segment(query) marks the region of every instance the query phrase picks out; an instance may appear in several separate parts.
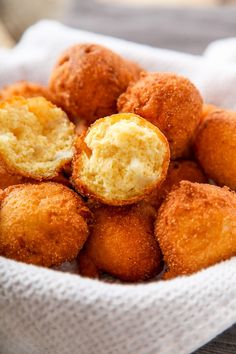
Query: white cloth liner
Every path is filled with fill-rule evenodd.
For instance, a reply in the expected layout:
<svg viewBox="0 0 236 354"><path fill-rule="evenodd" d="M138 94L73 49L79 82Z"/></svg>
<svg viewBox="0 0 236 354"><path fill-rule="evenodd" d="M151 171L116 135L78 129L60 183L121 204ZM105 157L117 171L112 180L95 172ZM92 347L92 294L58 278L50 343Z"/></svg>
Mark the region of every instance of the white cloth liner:
<svg viewBox="0 0 236 354"><path fill-rule="evenodd" d="M236 322L236 258L216 265L189 277L182 277L169 281L156 281L135 285L112 284L83 278L77 275L64 273L19 263L0 257L0 352L4 354L94 354L145 354L187 354L201 346ZM154 71L171 71L187 76L196 84L202 93L206 102L236 110L236 55L230 55L230 44L235 52L236 39L230 39L228 47L225 40L210 45L205 56L194 56L137 44L117 39L69 28L52 21L42 21L28 29L19 44L12 50L0 50L0 85L23 79L44 83L48 80L49 74L56 59L62 50L73 44L83 42L93 42L103 44L128 58L136 61L146 69ZM224 61L222 52L227 46L227 54ZM219 56L220 60L213 60Z"/></svg>

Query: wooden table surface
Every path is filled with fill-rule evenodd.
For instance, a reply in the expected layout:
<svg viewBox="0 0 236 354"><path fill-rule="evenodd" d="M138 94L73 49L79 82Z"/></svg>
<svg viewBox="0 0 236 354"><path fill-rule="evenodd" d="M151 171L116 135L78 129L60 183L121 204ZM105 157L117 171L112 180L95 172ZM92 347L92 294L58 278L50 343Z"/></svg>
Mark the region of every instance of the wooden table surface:
<svg viewBox="0 0 236 354"><path fill-rule="evenodd" d="M216 9L205 11L201 10L195 13L189 10L177 10L177 15L186 18L186 22L184 28L188 28L187 42L185 36L181 37L180 30L176 35L175 30L175 24L173 25L174 14L173 11L164 9L160 11L156 9L156 24L149 21L150 15L153 17L153 9L139 9L135 11L136 17L135 22L132 16L131 9L114 8L109 5L93 4L93 11L91 11L91 5L89 1L84 2L81 0L74 1L74 5L65 19L65 23L78 27L101 33L123 37L134 41L141 42L148 44L199 53L206 45L211 40L218 37L236 36L236 9L227 11L224 9L221 13ZM236 324L201 348L197 350L194 354L236 354ZM10 47L14 45L14 41L7 31L3 24L0 21L0 47ZM167 22L172 22L172 26L165 33L158 28L158 18L161 19L164 13ZM118 26L117 19L122 19L122 10L126 20L122 24L122 26ZM198 27L198 36L196 36L196 23L201 20L202 31ZM129 30L122 36L122 30L129 28ZM144 29L140 38L140 28ZM191 38L191 32L193 35L191 41L188 42L188 38ZM103 20L105 16L107 20ZM216 27L219 30L215 31ZM185 46L189 43L188 47Z"/></svg>

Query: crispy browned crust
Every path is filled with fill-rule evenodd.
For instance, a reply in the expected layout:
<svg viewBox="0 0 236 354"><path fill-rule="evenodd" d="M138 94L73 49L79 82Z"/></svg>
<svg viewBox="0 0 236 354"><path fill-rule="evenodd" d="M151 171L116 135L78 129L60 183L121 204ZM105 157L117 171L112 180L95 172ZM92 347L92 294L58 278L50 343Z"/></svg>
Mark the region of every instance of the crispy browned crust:
<svg viewBox="0 0 236 354"><path fill-rule="evenodd" d="M0 189L4 189L11 186L20 184L31 183L40 183L40 181L38 181L32 178L28 178L16 173L12 172L12 170L8 169L4 161L0 160ZM62 184L68 187L72 186L70 181L68 177L62 172L61 171L58 175L49 180L49 181Z"/></svg>
<svg viewBox="0 0 236 354"><path fill-rule="evenodd" d="M3 101L7 100L15 96L21 96L25 98L38 97L43 97L47 99L49 101L54 102L53 97L48 88L44 86L34 83L26 81L20 81L9 85L4 86L0 91L0 102Z"/></svg>
<svg viewBox="0 0 236 354"><path fill-rule="evenodd" d="M154 209L145 203L123 207L117 207L105 206L94 209L94 220L91 233L85 245L86 254L90 259L98 270L112 275L124 281L135 282L148 279L158 274L162 268L162 257L159 246L154 237L154 222L156 214Z"/></svg>
<svg viewBox="0 0 236 354"><path fill-rule="evenodd" d="M117 54L106 48L96 44L78 44L68 49L62 54L52 72L49 85L50 90L55 97L56 101L74 120L77 125L78 120L83 120L90 124L98 118L113 114L117 112L116 103L117 99L121 93L125 91L130 82L137 79L142 69L136 64L124 59Z"/></svg>
<svg viewBox="0 0 236 354"><path fill-rule="evenodd" d="M19 168L18 168L12 164L10 165L6 162L5 157L0 151L0 158L1 164L3 164L6 171L6 179L8 175L10 177L8 178L13 178L13 180L18 178L25 182L32 181L36 181L40 182L45 181L50 181L59 178L61 179L61 175L60 173L66 163L62 161L61 165L58 166L54 171L54 173L49 176L36 175L35 173L29 173ZM68 182L64 183L65 184L70 184L69 180ZM5 181L7 182L7 178Z"/></svg>
<svg viewBox="0 0 236 354"><path fill-rule="evenodd" d="M131 83L125 93L120 96L118 100L118 112L131 112L139 115L148 120L159 128L167 138L170 144L171 156L173 160L179 158L188 156L195 130L200 122L202 111L202 99L200 93L192 83L186 78L169 73L142 73L140 79L134 83Z"/></svg>
<svg viewBox="0 0 236 354"><path fill-rule="evenodd" d="M191 182L206 183L208 181L197 162L188 160L181 160L177 161L171 161L168 170L166 178L163 183L148 196L146 200L150 204L157 209L158 209L169 193L174 186L178 185L182 180L186 180Z"/></svg>
<svg viewBox="0 0 236 354"><path fill-rule="evenodd" d="M17 174L16 174L8 169L5 163L0 158L0 188L3 189L4 189L10 186L25 183L31 182L33 181L21 175Z"/></svg>
<svg viewBox="0 0 236 354"><path fill-rule="evenodd" d="M162 205L159 211L155 229L156 236L163 254L168 270L164 277L166 279L170 279L177 276L191 274L207 267L236 255L236 194L225 187L223 188L207 184L201 184L182 181L179 187L174 190L168 195L167 199Z"/></svg>
<svg viewBox="0 0 236 354"><path fill-rule="evenodd" d="M170 159L170 154L167 141L165 137L155 126L151 125L144 121L140 124L146 125L147 124L154 130L155 130L159 137L167 147L167 155L162 167L162 173L160 179L154 183L148 188L144 189L142 193L134 197L123 200L118 200L111 198L109 199L95 193L80 179L80 172L83 167L82 164L81 154L85 152L87 154L91 154L91 152L84 141L85 137L89 133L90 129L93 129L103 121L106 117L98 120L94 123L88 128L87 132L82 133L76 140L74 145L75 151L73 158L72 165L72 177L71 181L76 190L83 195L95 201L109 205L114 206L120 206L132 204L142 200L146 197L151 194L152 191L158 188L162 183L166 177ZM118 115L113 115L109 117L114 121L118 121L119 119Z"/></svg>
<svg viewBox="0 0 236 354"><path fill-rule="evenodd" d="M24 262L48 267L60 264L64 262L73 260L78 254L88 236L88 229L87 222L91 217L91 213L82 200L75 192L60 184L50 182L38 184L25 184L9 187L0 193L1 207L0 211L1 221L0 246L0 255L20 261Z"/></svg>
<svg viewBox="0 0 236 354"><path fill-rule="evenodd" d="M222 186L226 185L232 189L236 190L236 160L235 156L236 148L236 113L227 111L220 110L212 113L205 119L201 125L195 138L195 154L198 160L208 177L213 180L219 185Z"/></svg>

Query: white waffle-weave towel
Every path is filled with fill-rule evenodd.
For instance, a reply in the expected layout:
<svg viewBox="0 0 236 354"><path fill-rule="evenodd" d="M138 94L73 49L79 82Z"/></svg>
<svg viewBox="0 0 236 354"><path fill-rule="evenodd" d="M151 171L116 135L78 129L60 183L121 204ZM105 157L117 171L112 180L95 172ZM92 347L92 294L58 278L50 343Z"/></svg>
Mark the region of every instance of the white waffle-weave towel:
<svg viewBox="0 0 236 354"><path fill-rule="evenodd" d="M63 273L15 262L0 257L0 354L164 354L186 354L193 351L236 322L236 258L214 266L189 277L178 278L171 281L154 281L146 284L134 285L111 284L83 278L77 275ZM148 70L177 72L188 77L198 86L207 102L236 110L236 57L227 45L227 55L219 60L214 60L225 48L226 42L218 42L207 50L205 56L194 56L146 46L68 28L54 22L43 21L30 28L25 34L19 44L13 50L0 50L0 85L22 79L46 83L51 69L61 51L73 44L83 42L94 42L102 44L135 61ZM236 39L230 41L234 52Z"/></svg>

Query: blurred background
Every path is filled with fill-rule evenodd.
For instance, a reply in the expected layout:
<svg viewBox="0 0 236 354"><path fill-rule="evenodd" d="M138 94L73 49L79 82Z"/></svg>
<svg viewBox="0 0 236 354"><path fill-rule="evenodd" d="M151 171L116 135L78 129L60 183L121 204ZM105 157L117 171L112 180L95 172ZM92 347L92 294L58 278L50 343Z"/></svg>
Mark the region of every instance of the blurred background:
<svg viewBox="0 0 236 354"><path fill-rule="evenodd" d="M0 0L0 46L11 46L19 40L24 30L37 21L45 18L58 20L68 25L75 27L156 46L173 49L196 54L201 54L209 42L216 39L236 36L236 0L39 0Z"/></svg>

